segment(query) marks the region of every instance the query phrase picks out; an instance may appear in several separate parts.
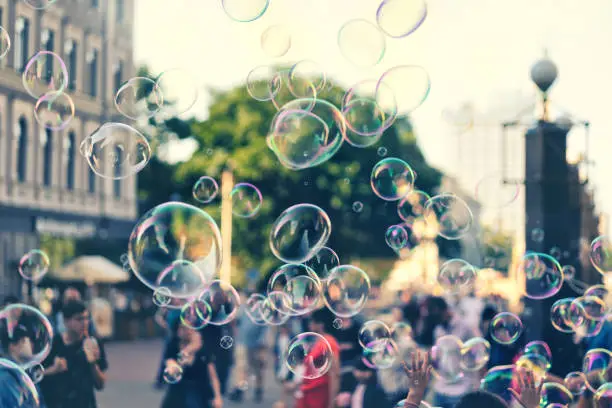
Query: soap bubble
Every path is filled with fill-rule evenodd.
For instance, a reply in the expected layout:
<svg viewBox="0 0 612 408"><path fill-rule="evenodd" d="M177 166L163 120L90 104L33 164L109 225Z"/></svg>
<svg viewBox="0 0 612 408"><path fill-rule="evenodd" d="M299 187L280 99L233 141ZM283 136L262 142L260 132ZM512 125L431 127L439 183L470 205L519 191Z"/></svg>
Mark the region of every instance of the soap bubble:
<svg viewBox="0 0 612 408"><path fill-rule="evenodd" d="M0 311L0 326L5 331L5 335L10 339L17 337L21 339L27 352L21 353L18 365L25 369L29 369L43 362L50 352L53 338L53 329L51 324L47 318L37 309L31 306L19 303L15 303L7 306Z"/></svg>
<svg viewBox="0 0 612 408"><path fill-rule="evenodd" d="M364 271L357 267L352 265L341 265L333 269L325 284L323 292L325 303L332 312L339 317L344 318L352 317L360 312L363 308L368 300L370 287L370 280L368 276Z"/></svg>
<svg viewBox="0 0 612 408"><path fill-rule="evenodd" d="M301 375L304 379L313 379L318 378L326 374L331 367L334 358L330 344L322 335L311 332L305 332L296 336L290 341L287 352L285 362L290 371L297 375Z"/></svg>
<svg viewBox="0 0 612 408"><path fill-rule="evenodd" d="M503 312L496 315L491 322L490 329L493 340L501 344L508 345L514 343L519 338L523 331L523 325L518 316L508 312Z"/></svg>
<svg viewBox="0 0 612 408"><path fill-rule="evenodd" d="M18 267L19 273L24 279L36 282L43 278L49 270L50 261L46 253L37 249L36 250L32 250L27 253L20 259Z"/></svg>
<svg viewBox="0 0 612 408"><path fill-rule="evenodd" d="M204 204L209 203L215 199L219 191L219 187L215 179L211 177L207 176L202 176L198 180L194 185L192 191L193 197L199 202Z"/></svg>

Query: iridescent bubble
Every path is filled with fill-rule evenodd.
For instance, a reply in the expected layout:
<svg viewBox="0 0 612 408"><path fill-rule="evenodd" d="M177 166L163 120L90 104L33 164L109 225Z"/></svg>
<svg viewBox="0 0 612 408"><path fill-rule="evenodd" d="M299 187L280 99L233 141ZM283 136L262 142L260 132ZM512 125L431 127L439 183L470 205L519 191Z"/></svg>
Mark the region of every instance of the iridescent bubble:
<svg viewBox="0 0 612 408"><path fill-rule="evenodd" d="M607 301L609 295L609 291L605 285L598 284L596 285L591 286L583 293L584 297L590 296L594 296L600 298L603 302Z"/></svg>
<svg viewBox="0 0 612 408"><path fill-rule="evenodd" d="M145 77L134 77L125 82L116 92L114 100L115 106L118 112L127 118L134 120L138 119L142 117L148 118L153 116L160 111L163 101L163 95L155 80Z"/></svg>
<svg viewBox="0 0 612 408"><path fill-rule="evenodd" d="M557 247L554 247L550 249L549 253L551 256L557 260L560 260L562 255L562 253L561 249Z"/></svg>
<svg viewBox="0 0 612 408"><path fill-rule="evenodd" d="M326 374L329 370L333 362L333 355L331 347L328 341L322 335L311 332L305 332L296 336L290 341L287 352L285 362L290 371L307 379L313 379L318 378Z"/></svg>
<svg viewBox="0 0 612 408"><path fill-rule="evenodd" d="M493 209L498 209L503 208L509 205L517 199L519 194L519 184L504 183L504 176L499 173L493 173L484 177L477 183L475 191L475 198L485 207Z"/></svg>
<svg viewBox="0 0 612 408"><path fill-rule="evenodd" d="M85 150L85 157L91 169L100 177L116 180L129 177L141 171L148 163L152 154L151 148L144 135L132 127L122 123L109 122L104 124L88 137L88 141Z"/></svg>
<svg viewBox="0 0 612 408"><path fill-rule="evenodd" d="M571 392L563 385L553 382L544 383L540 392L540 407L548 407L552 404L558 404L567 408L573 400L573 396Z"/></svg>
<svg viewBox="0 0 612 408"><path fill-rule="evenodd" d="M536 383L540 383L545 377L547 373L551 366L550 361L545 357L538 354L529 353L525 354L522 354L515 363L518 371L527 371L533 373Z"/></svg>
<svg viewBox="0 0 612 408"><path fill-rule="evenodd" d="M324 285L324 300L329 309L337 316L342 318L346 318L354 316L362 310L368 300L370 288L370 280L368 276L364 271L357 267L352 265L341 265L333 269Z"/></svg>
<svg viewBox="0 0 612 408"><path fill-rule="evenodd" d="M388 36L394 38L401 38L407 36L417 30L425 20L427 13L427 5L425 0L383 0L377 9L376 18L379 28Z"/></svg>
<svg viewBox="0 0 612 408"><path fill-rule="evenodd" d="M4 58L8 53L11 47L11 42L10 37L8 33L4 28L0 26L0 59Z"/></svg>
<svg viewBox="0 0 612 408"><path fill-rule="evenodd" d="M288 52L291 47L291 32L287 26L281 24L277 24L268 27L267 29L262 32L260 41L263 52L270 57L274 58L283 56Z"/></svg>
<svg viewBox="0 0 612 408"><path fill-rule="evenodd" d="M364 323L361 327L358 334L358 341L362 348L372 351L379 351L386 347L387 342L391 339L391 332L388 326L384 322L377 320L371 320Z"/></svg>
<svg viewBox="0 0 612 408"><path fill-rule="evenodd" d="M523 273L526 280L525 286L526 296L532 299L543 299L551 297L558 293L563 284L563 274L561 266L556 259L548 255L541 253L530 252L524 255L518 265L519 271Z"/></svg>
<svg viewBox="0 0 612 408"><path fill-rule="evenodd" d="M398 250L404 247L408 241L408 234L402 225L393 225L387 228L385 235L385 240L388 246L394 250Z"/></svg>
<svg viewBox="0 0 612 408"><path fill-rule="evenodd" d="M523 331L523 325L518 316L508 312L503 312L496 315L493 319L490 325L490 332L494 341L501 344L508 345L514 343L519 338Z"/></svg>
<svg viewBox="0 0 612 408"><path fill-rule="evenodd" d="M29 375L25 372L23 368L18 365L14 362L4 358L0 358L0 378L2 378L2 384L3 406L9 407L30 408L40 408L40 397L37 388Z"/></svg>
<svg viewBox="0 0 612 408"><path fill-rule="evenodd" d="M130 265L136 277L153 290L159 287L165 287L170 290L174 297L183 298L199 295L209 282L219 271L221 263L221 237L219 229L210 215L199 208L181 202L168 202L155 207L142 216L135 226L129 239L128 252Z"/></svg>
<svg viewBox="0 0 612 408"><path fill-rule="evenodd" d="M571 265L566 265L562 267L562 269L564 280L573 280L575 276L576 272L575 266Z"/></svg>
<svg viewBox="0 0 612 408"><path fill-rule="evenodd" d="M278 326L286 323L289 319L291 317L287 306L290 302L288 295L283 292L277 291L269 293L266 299L261 303L261 311L262 317L266 325Z"/></svg>
<svg viewBox="0 0 612 408"><path fill-rule="evenodd" d="M71 121L74 117L75 113L75 107L72 98L65 92L50 91L39 98L36 103L34 109L34 114L36 121L45 129L56 131L64 129Z"/></svg>
<svg viewBox="0 0 612 408"><path fill-rule="evenodd" d="M512 397L508 390L511 386L513 378L514 365L507 365L503 366L497 366L490 369L481 381L480 389L490 392L501 397L506 401L510 401Z"/></svg>
<svg viewBox="0 0 612 408"><path fill-rule="evenodd" d="M539 243L543 241L544 237L544 231L540 228L534 228L531 232L531 237L532 241L537 242Z"/></svg>
<svg viewBox="0 0 612 408"><path fill-rule="evenodd" d="M225 325L235 319L240 307L240 298L235 288L229 283L219 280L213 280L199 296L199 301L208 304L211 310L210 317L207 322L212 325L219 326Z"/></svg>
<svg viewBox="0 0 612 408"><path fill-rule="evenodd" d="M225 335L227 336L223 336L220 340L220 347L226 350L230 349L233 346L234 342L233 338L231 336Z"/></svg>
<svg viewBox="0 0 612 408"><path fill-rule="evenodd" d="M285 264L275 270L268 280L267 289L268 294L274 291L278 291L285 292L287 283L295 278L302 276L308 277L316 281L320 285L319 279L314 270L304 264Z"/></svg>
<svg viewBox="0 0 612 408"><path fill-rule="evenodd" d="M316 61L306 59L299 61L293 65L287 73L286 84L289 91L294 97L299 98L316 99L318 93L324 90L328 84L326 74L320 65Z"/></svg>
<svg viewBox="0 0 612 408"><path fill-rule="evenodd" d="M383 157L387 155L387 149L384 147L379 147L377 151L378 156Z"/></svg>
<svg viewBox="0 0 612 408"><path fill-rule="evenodd" d="M582 372L585 374L587 387L593 392L594 392L600 387L607 382L607 372L612 358L612 354L609 350L602 348L596 348L586 352L583 359Z"/></svg>
<svg viewBox="0 0 612 408"><path fill-rule="evenodd" d="M438 283L446 290L453 292L458 291L465 287L472 285L476 279L476 270L471 264L464 260L460 259L450 259L442 264L438 277Z"/></svg>
<svg viewBox="0 0 612 408"><path fill-rule="evenodd" d="M314 205L310 204L299 204L286 209L276 220L272 226L270 237L270 246L273 254L282 261L288 263L301 263L305 262L314 256L327 242L331 233L331 222L326 212Z"/></svg>
<svg viewBox="0 0 612 408"><path fill-rule="evenodd" d="M477 336L476 338L472 338L465 342L461 350L462 357L461 358L461 366L462 370L470 372L478 371L487 365L490 357L490 343L485 339Z"/></svg>
<svg viewBox="0 0 612 408"><path fill-rule="evenodd" d="M269 6L270 0L222 0L222 6L226 14L233 20L239 22L250 22L258 19L265 13Z"/></svg>
<svg viewBox="0 0 612 408"><path fill-rule="evenodd" d="M219 191L219 187L215 179L208 176L204 176L199 178L197 182L194 185L192 191L193 196L198 202L206 204L210 202L215 199Z"/></svg>
<svg viewBox="0 0 612 408"><path fill-rule="evenodd" d="M164 307L168 305L172 300L172 296L171 291L167 288L163 287L159 287L154 290L153 297L153 302L156 306L160 307Z"/></svg>
<svg viewBox="0 0 612 408"><path fill-rule="evenodd" d="M591 263L601 274L605 274L611 270L609 266L611 265L612 253L612 247L609 240L608 236L601 236L593 240L591 244L590 251L590 259Z"/></svg>
<svg viewBox="0 0 612 408"><path fill-rule="evenodd" d="M533 354L541 356L548 362L547 366L548 366L547 370L549 369L552 363L552 353L550 348L546 342L542 341L531 341L524 347L523 352L525 354Z"/></svg>
<svg viewBox="0 0 612 408"><path fill-rule="evenodd" d="M446 335L437 339L435 344L431 350L431 363L434 375L446 381L455 382L464 377L463 369L461 365L462 359L462 353L463 343L458 337L451 335Z"/></svg>
<svg viewBox="0 0 612 408"><path fill-rule="evenodd" d="M572 319L570 318L569 309L572 303L575 298L564 298L557 301L553 304L551 308L550 313L551 322L554 328L559 331L565 333L571 333L574 331Z"/></svg>
<svg viewBox="0 0 612 408"><path fill-rule="evenodd" d="M312 258L305 263L305 265L311 268L321 280L325 280L331 272L331 270L340 264L339 258L337 254L331 249L327 247L322 247Z"/></svg>
<svg viewBox="0 0 612 408"><path fill-rule="evenodd" d="M564 379L564 385L575 397L583 394L587 387L586 382L586 377L583 372L578 371L574 371L567 374Z"/></svg>
<svg viewBox="0 0 612 408"><path fill-rule="evenodd" d="M263 317L263 305L267 298L264 295L257 293L250 295L245 304L245 312L248 318L254 323L260 325L265 325L266 322Z"/></svg>
<svg viewBox="0 0 612 408"><path fill-rule="evenodd" d="M415 176L411 167L403 160L396 158L385 158L377 163L372 170L370 178L370 183L373 191L377 196L386 201L395 201L400 199L410 193L414 187Z"/></svg>
<svg viewBox="0 0 612 408"><path fill-rule="evenodd" d="M396 408L410 408L413 406L405 399L400 401L393 407ZM420 405L419 403L419 408L432 408L427 402L423 401L421 401Z"/></svg>
<svg viewBox="0 0 612 408"><path fill-rule="evenodd" d="M246 80L246 87L247 91L252 98L259 101L270 101L277 95L281 88L282 84L280 75L272 66L257 66L248 73Z"/></svg>
<svg viewBox="0 0 612 408"><path fill-rule="evenodd" d="M352 205L352 208L354 212L359 213L363 210L363 203L359 201L354 201Z"/></svg>
<svg viewBox="0 0 612 408"><path fill-rule="evenodd" d="M465 201L453 194L448 194L444 193L433 197L427 201L423 214L423 218L427 224L437 226L439 235L444 238L450 240L457 240L464 236L471 230L473 223L473 215L471 210Z"/></svg>
<svg viewBox="0 0 612 408"><path fill-rule="evenodd" d="M376 341L366 345L363 349L362 356L362 362L368 367L375 370L381 370L390 368L398 358L399 352L397 345L393 340L388 339L383 341L377 342Z"/></svg>
<svg viewBox="0 0 612 408"><path fill-rule="evenodd" d="M397 117L406 117L412 112L424 103L429 94L431 84L429 75L426 70L422 67L414 65L400 65L387 70L380 78L378 84L376 100L381 108L386 111L395 107L397 113ZM390 94L387 89L391 90Z"/></svg>
<svg viewBox="0 0 612 408"><path fill-rule="evenodd" d="M262 195L258 188L251 184L247 183L238 183L233 188L230 194L232 201L232 214L241 218L253 218L259 211L263 201Z"/></svg>
<svg viewBox="0 0 612 408"><path fill-rule="evenodd" d="M212 314L212 310L209 304L197 299L184 304L180 313L180 320L182 324L191 329L198 330L206 326L210 321Z"/></svg>
<svg viewBox="0 0 612 408"><path fill-rule="evenodd" d="M318 306L321 299L322 291L320 279L302 275L290 279L285 286L284 293L287 295L288 301L287 305L290 310L289 313L293 315L302 315L314 310Z"/></svg>
<svg viewBox="0 0 612 408"><path fill-rule="evenodd" d="M267 139L268 145L283 165L289 169L296 170L317 166L329 160L341 147L346 131L346 123L342 114L334 105L322 99L311 99L305 98L293 100L283 106L273 119Z"/></svg>
<svg viewBox="0 0 612 408"><path fill-rule="evenodd" d="M384 35L377 26L364 19L355 19L349 21L342 26L338 33L338 45L341 53L349 62L359 67L371 67L379 63L382 59L386 50L386 41Z"/></svg>
<svg viewBox="0 0 612 408"><path fill-rule="evenodd" d="M5 332L9 339L16 338L20 338L20 344L22 347L17 364L24 369L28 369L42 363L49 354L51 350L53 335L53 329L48 319L37 309L31 306L19 303L15 303L7 306L0 312L0 327L4 327Z"/></svg>
<svg viewBox="0 0 612 408"><path fill-rule="evenodd" d="M31 378L34 384L38 384L42 380L44 376L45 370L44 366L41 364L37 364L26 371L27 375Z"/></svg>
<svg viewBox="0 0 612 408"><path fill-rule="evenodd" d="M179 364L175 363L167 364L163 372L163 377L164 381L168 384L174 384L178 383L182 379L183 373L183 368Z"/></svg>
<svg viewBox="0 0 612 408"><path fill-rule="evenodd" d="M573 300L568 309L568 314L570 322L575 332L582 337L593 337L599 334L603 328L604 320L606 316L607 308L605 302L598 297L594 296L583 296Z"/></svg>
<svg viewBox="0 0 612 408"><path fill-rule="evenodd" d="M595 404L599 407L608 407L608 408L612 406L612 382L607 382L609 383L604 384L599 387L595 393L594 398Z"/></svg>
<svg viewBox="0 0 612 408"><path fill-rule="evenodd" d="M342 328L343 326L343 321L339 318L335 318L332 323L332 326L337 330Z"/></svg>
<svg viewBox="0 0 612 408"><path fill-rule="evenodd" d="M171 111L172 115L180 115L188 111L194 106L198 99L198 84L194 73L187 69L183 68L173 68L163 71L157 78L155 82L154 95L148 99L154 98L151 101ZM161 97L161 101L156 99ZM164 101L169 102L164 104Z"/></svg>
<svg viewBox="0 0 612 408"><path fill-rule="evenodd" d="M39 51L29 60L24 69L22 76L22 82L27 93L37 100L47 93L54 91L60 93L64 91L69 82L68 72L64 61L55 53L48 51Z"/></svg>
<svg viewBox="0 0 612 408"><path fill-rule="evenodd" d="M398 214L402 220L406 221L412 217L416 216L423 215L427 203L431 197L426 193L422 191L418 190L413 190L405 196L399 201L398 206Z"/></svg>
<svg viewBox="0 0 612 408"><path fill-rule="evenodd" d="M37 249L36 250L32 250L27 253L20 259L18 267L19 273L24 279L36 282L43 278L49 269L50 261L46 253Z"/></svg>

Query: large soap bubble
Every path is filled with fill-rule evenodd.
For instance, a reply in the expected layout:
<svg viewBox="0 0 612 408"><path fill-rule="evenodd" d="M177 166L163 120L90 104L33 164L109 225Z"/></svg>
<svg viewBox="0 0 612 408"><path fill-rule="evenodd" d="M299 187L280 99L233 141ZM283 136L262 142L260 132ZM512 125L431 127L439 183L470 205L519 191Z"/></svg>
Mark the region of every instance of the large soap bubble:
<svg viewBox="0 0 612 408"><path fill-rule="evenodd" d="M270 246L274 255L283 262L300 264L312 258L326 243L331 233L331 222L326 212L314 205L310 204L298 204L287 209L277 218L272 227L270 235Z"/></svg>
<svg viewBox="0 0 612 408"><path fill-rule="evenodd" d="M204 211L188 204L177 202L168 202L155 207L142 216L135 226L129 239L128 252L130 265L136 276L147 286L153 290L162 287L167 288L174 297L183 298L199 295L217 273L221 264L221 235L215 221Z"/></svg>

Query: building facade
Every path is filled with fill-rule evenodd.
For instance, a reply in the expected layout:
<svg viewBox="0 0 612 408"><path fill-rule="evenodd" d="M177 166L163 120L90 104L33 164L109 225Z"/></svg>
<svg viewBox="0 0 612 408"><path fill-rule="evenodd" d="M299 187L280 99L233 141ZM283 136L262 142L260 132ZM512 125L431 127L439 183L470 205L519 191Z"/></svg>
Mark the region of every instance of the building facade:
<svg viewBox="0 0 612 408"><path fill-rule="evenodd" d="M122 120L114 106L114 96L120 84L134 75L132 25L134 9L134 0L61 0L45 10L35 10L20 0L0 0L0 25L6 29L11 40L11 49L0 62L0 275L2 279L0 295L17 291L19 276L14 266L23 254L38 247L40 236L44 234L76 238L92 238L111 239L128 237L137 212L136 177L117 180L101 178L91 171L86 160L79 152L80 143L103 123ZM35 99L27 93L22 82L24 68L33 55L42 50L50 51L61 57L65 64L69 79L65 90L74 101L75 115L65 129L52 131L41 126L34 115Z"/></svg>

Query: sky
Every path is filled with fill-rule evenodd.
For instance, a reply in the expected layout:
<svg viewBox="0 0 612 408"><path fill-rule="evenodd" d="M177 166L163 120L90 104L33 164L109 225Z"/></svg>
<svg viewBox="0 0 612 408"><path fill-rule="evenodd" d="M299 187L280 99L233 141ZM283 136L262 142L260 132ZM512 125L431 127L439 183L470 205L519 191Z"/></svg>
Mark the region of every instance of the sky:
<svg viewBox="0 0 612 408"><path fill-rule="evenodd" d="M549 93L553 104L577 118L591 122L590 159L596 163L590 170L591 184L596 188L596 202L600 210L612 214L612 185L605 176L612 174L611 143L612 118L607 97L612 94L612 60L609 41L612 36L612 3L608 0L516 0L503 2L495 0L431 0L427 2L428 13L424 22L413 34L401 39L387 38L384 58L373 68L358 68L345 59L338 49L337 36L341 26L351 19L365 19L374 22L380 0L271 0L268 10L260 19L249 23L235 22L226 15L219 0L136 0L135 43L134 48L136 64L147 64L154 73L178 67L189 70L193 75L193 87L199 90L198 102L190 112L205 118L208 101L206 88L226 89L244 83L249 72L258 65L292 63L306 59L315 60L330 78L347 86L365 79L375 79L388 69L400 65L418 65L426 68L431 80L431 90L425 102L411 114L419 144L430 162L449 174L458 177L466 191L473 194L480 180L501 172L499 143L500 133L499 122L511 118L537 100L536 88L530 80L530 68L546 51L559 68L558 80ZM262 51L260 42L262 31L274 24L284 24L291 32L291 48L283 58L270 58ZM461 127L443 119L443 113L455 110L465 102L473 103L476 111L474 129L461 133ZM571 143L575 155L584 143L584 131L572 130ZM175 155L180 156L187 148L177 147ZM246 3L260 0L231 0Z"/></svg>

